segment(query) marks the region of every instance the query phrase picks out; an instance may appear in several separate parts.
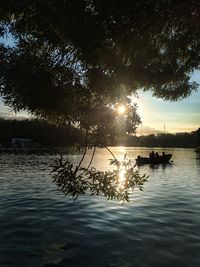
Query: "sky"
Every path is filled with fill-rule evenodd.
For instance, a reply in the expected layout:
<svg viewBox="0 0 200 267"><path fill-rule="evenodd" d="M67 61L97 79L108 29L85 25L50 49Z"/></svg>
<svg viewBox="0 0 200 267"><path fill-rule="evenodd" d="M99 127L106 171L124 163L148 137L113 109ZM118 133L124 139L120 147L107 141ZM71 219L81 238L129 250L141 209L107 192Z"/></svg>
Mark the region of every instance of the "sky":
<svg viewBox="0 0 200 267"><path fill-rule="evenodd" d="M193 92L190 96L180 101L173 102L161 100L156 98L152 96L151 92L145 92L139 91L138 94L139 98L133 98L133 102L136 102L138 105L138 112L141 117L142 124L137 131L137 135L143 135L160 133L167 132L165 133L190 132L196 130L200 127L200 86L197 92ZM25 111L20 112L16 114L8 107L4 105L2 100L0 97L0 117L7 118L13 118L17 119L30 118L31 116ZM200 71L197 71L192 75L191 80L195 81L200 84ZM9 38L2 41L7 45L14 46L14 41L11 37L7 37ZM1 38L0 42L2 42Z"/></svg>
<svg viewBox="0 0 200 267"><path fill-rule="evenodd" d="M138 135L144 134L142 135L167 132L171 133L184 132L190 132L196 130L200 127L200 87L197 92L193 92L190 96L182 100L174 102L166 101L156 98L152 96L151 92L139 92L139 99L134 99L138 106L139 110L139 115L141 116L142 124L138 131ZM200 73L195 75L194 80L200 83Z"/></svg>
<svg viewBox="0 0 200 267"><path fill-rule="evenodd" d="M169 132L169 133L186 132L190 132L196 130L200 127L200 89L198 92L194 92L191 96L181 101L174 102L166 101L160 99L156 99L150 92L139 93L139 99L135 101L138 103L139 111L139 115L141 116L142 124L138 131L138 135L145 134Z"/></svg>

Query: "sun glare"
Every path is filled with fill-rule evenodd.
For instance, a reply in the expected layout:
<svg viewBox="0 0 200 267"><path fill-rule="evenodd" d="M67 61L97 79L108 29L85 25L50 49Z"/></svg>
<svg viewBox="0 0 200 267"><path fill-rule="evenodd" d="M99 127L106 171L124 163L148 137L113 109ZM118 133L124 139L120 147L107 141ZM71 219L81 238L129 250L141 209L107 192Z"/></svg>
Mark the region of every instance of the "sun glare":
<svg viewBox="0 0 200 267"><path fill-rule="evenodd" d="M120 115L125 113L126 109L127 108L123 105L121 105L117 107L117 110Z"/></svg>

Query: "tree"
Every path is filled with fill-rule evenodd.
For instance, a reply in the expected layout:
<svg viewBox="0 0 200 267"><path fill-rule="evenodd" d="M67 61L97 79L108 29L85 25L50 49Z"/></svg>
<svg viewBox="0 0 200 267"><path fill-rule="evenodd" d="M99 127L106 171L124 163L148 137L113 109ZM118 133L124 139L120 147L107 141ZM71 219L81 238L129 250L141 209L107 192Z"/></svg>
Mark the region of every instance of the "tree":
<svg viewBox="0 0 200 267"><path fill-rule="evenodd" d="M191 72L199 68L200 56L200 47L199 40L200 34L199 19L200 1L152 0L124 0L120 1L92 0L62 0L58 1L48 0L33 1L27 0L18 1L10 0L2 0L0 14L0 31L2 35L11 34L16 41L16 45L12 47L1 46L0 92L5 103L17 110L26 109L37 116L59 123L75 124L85 131L87 148L87 136L91 135L94 141L93 145L106 144L106 138L112 138L118 128L122 129L126 132L134 132L140 120L136 112L136 106L132 106L127 96L136 93L139 88L146 90L152 90L155 96L170 100L177 100L188 96L192 91L197 89L197 84L190 81ZM118 105L126 104L127 111L125 115L120 117L116 111ZM76 175L81 170L78 164L78 170L74 171L73 165L70 172ZM115 162L118 167L119 162Z"/></svg>

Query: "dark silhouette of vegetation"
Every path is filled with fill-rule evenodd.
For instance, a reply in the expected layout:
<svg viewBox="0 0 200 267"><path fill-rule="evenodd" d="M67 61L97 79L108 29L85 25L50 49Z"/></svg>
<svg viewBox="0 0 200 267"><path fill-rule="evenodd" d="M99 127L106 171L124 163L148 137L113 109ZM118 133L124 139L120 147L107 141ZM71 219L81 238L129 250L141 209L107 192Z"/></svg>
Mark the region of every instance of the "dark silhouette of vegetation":
<svg viewBox="0 0 200 267"><path fill-rule="evenodd" d="M11 138L25 138L32 139L34 143L38 143L40 145L48 147L55 147L60 146L65 147L69 145L74 145L78 143L80 146L84 144L84 137L82 132L78 129L73 126L72 125L69 135L67 131L68 129L67 125L58 126L50 124L45 121L40 121L36 119L32 120L10 120L0 119L0 143L5 146L11 145Z"/></svg>
<svg viewBox="0 0 200 267"><path fill-rule="evenodd" d="M123 137L117 138L110 144L113 145L136 146L141 147L174 147L193 148L199 145L199 139L200 141L199 135L200 129L197 130L190 133L178 133L174 134L166 133L154 135L154 134L143 136L135 136L127 135Z"/></svg>
<svg viewBox="0 0 200 267"><path fill-rule="evenodd" d="M197 147L200 147L200 127L195 133L195 143Z"/></svg>
<svg viewBox="0 0 200 267"><path fill-rule="evenodd" d="M94 0L46 0L36 1L24 0L20 1L10 0L2 0L0 12L0 35L4 37L7 33L14 38L16 44L11 47L0 44L0 57L1 61L0 76L0 93L5 103L16 111L26 109L36 116L58 124L67 124L70 130L70 124L76 124L84 133L84 144L83 157L77 166L78 170L87 151L88 137L92 139L94 146L100 145L104 146L110 142L117 133L134 133L140 121L136 106L132 105L128 97L139 89L152 90L155 96L170 100L179 100L189 95L198 88L196 82L191 82L190 77L192 71L199 68L200 60L200 50L199 41L200 37L199 16L200 3L196 0L190 1L162 0L124 0L120 1ZM119 116L117 109L119 104L125 104L126 112L123 116ZM75 166L74 175L79 175ZM68 165L62 167L67 171Z"/></svg>

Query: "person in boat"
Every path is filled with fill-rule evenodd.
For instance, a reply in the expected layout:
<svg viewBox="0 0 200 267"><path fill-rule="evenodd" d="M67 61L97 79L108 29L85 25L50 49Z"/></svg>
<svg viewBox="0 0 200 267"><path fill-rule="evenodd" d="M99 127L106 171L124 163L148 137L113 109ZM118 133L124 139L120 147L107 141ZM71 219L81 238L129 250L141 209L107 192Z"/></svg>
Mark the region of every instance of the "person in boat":
<svg viewBox="0 0 200 267"><path fill-rule="evenodd" d="M149 158L152 160L156 159L155 158L155 154L153 150L149 155Z"/></svg>
<svg viewBox="0 0 200 267"><path fill-rule="evenodd" d="M162 154L160 158L162 159L160 160L165 160L166 156L165 152L162 152Z"/></svg>
<svg viewBox="0 0 200 267"><path fill-rule="evenodd" d="M155 153L155 158L158 159L160 158L158 157L160 157L158 152Z"/></svg>

